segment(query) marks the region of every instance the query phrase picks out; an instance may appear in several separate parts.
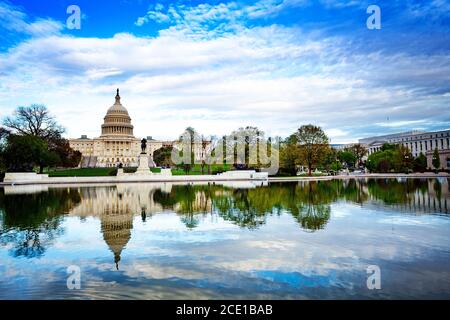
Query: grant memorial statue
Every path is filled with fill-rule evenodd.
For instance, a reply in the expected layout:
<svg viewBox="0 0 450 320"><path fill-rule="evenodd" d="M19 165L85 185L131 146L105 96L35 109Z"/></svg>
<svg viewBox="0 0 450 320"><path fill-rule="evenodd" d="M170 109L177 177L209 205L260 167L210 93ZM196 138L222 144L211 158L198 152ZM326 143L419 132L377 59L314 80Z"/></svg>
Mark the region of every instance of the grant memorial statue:
<svg viewBox="0 0 450 320"><path fill-rule="evenodd" d="M149 157L146 152L147 145L147 141L144 137L141 141L141 152L138 158L139 160L139 165L137 169L136 174L144 175L148 175L153 174L150 172L149 165Z"/></svg>
<svg viewBox="0 0 450 320"><path fill-rule="evenodd" d="M141 154L146 154L147 141L144 137L141 141Z"/></svg>

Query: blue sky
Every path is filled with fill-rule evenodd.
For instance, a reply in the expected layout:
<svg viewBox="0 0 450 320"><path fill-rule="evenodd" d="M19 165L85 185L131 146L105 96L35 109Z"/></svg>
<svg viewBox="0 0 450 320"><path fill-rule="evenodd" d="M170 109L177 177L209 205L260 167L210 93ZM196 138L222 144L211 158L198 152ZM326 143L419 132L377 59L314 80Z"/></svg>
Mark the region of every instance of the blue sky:
<svg viewBox="0 0 450 320"><path fill-rule="evenodd" d="M67 137L76 137L82 134L98 136L105 111L114 101L115 88L121 88L122 102L130 112L137 136L151 135L157 138L175 138L186 126L192 126L205 135L223 135L241 126L256 125L269 135L286 137L302 124L313 123L323 127L335 143L351 142L366 136L412 130L437 130L450 128L450 2L445 0L416 1L408 0L375 1L333 0L175 1L155 1L133 0L113 1L28 1L0 1L0 116L10 114L19 104L44 103L67 129ZM71 30L66 27L67 7L73 4L80 6L82 17L81 30ZM368 30L366 8L373 3L381 7L381 30Z"/></svg>

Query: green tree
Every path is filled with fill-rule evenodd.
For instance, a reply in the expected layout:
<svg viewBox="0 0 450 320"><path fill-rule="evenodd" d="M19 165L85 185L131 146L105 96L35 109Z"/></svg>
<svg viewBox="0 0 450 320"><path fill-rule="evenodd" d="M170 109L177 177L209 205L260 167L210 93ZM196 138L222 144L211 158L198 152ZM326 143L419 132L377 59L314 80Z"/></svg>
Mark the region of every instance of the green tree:
<svg viewBox="0 0 450 320"><path fill-rule="evenodd" d="M342 150L338 152L338 157L342 164L343 162L347 168L349 167L353 167L357 159L357 157L352 151L348 150Z"/></svg>
<svg viewBox="0 0 450 320"><path fill-rule="evenodd" d="M380 172L384 173L389 172L410 172L413 168L414 160L410 151L406 146L400 145L384 144L380 151L371 154L368 158L366 165L368 169L372 172Z"/></svg>
<svg viewBox="0 0 450 320"><path fill-rule="evenodd" d="M47 143L42 139L38 137L30 135L16 135L13 134L9 135L7 145L2 153L9 171L16 172L24 171L29 172L33 170L34 166L39 166L40 170L38 170L42 173L44 166L53 165L58 162L59 158L56 153L49 151Z"/></svg>
<svg viewBox="0 0 450 320"><path fill-rule="evenodd" d="M384 143L381 148L381 151L395 150L398 147L394 144Z"/></svg>
<svg viewBox="0 0 450 320"><path fill-rule="evenodd" d="M170 146L166 146L161 148L154 151L153 155L153 159L154 161L158 166L171 167L174 165L172 161L171 155L173 148Z"/></svg>
<svg viewBox="0 0 450 320"><path fill-rule="evenodd" d="M397 172L406 172L406 173L412 170L413 168L413 162L414 160L409 148L406 147L402 145L398 145L395 151L394 157L393 161L395 170Z"/></svg>
<svg viewBox="0 0 450 320"><path fill-rule="evenodd" d="M45 141L47 145L48 153L43 155L41 163L56 165L64 167L75 167L81 162L81 153L72 149L67 139L61 138L65 130L58 124L45 105L35 104L26 107L20 106L15 110L12 116L4 117L3 124L12 131L15 135L32 136L37 137ZM42 164L40 166L40 173L43 169Z"/></svg>
<svg viewBox="0 0 450 320"><path fill-rule="evenodd" d="M325 170L329 172L332 171L336 172L340 170L341 168L341 164L338 157L338 151L335 149L330 147L323 157L321 163L321 164Z"/></svg>
<svg viewBox="0 0 450 320"><path fill-rule="evenodd" d="M56 136L48 139L48 147L49 151L57 155L59 160L54 164L62 167L76 167L80 163L82 156L80 152L71 148L68 140L60 137Z"/></svg>
<svg viewBox="0 0 450 320"><path fill-rule="evenodd" d="M279 154L280 166L279 170L281 174L296 175L297 170L297 166L299 158L299 148L297 144L293 141L288 138L281 144Z"/></svg>
<svg viewBox="0 0 450 320"><path fill-rule="evenodd" d="M426 170L427 166L427 160L426 156L422 153L420 153L414 160L413 165L414 171L417 172L423 172Z"/></svg>
<svg viewBox="0 0 450 320"><path fill-rule="evenodd" d="M437 170L439 170L441 166L439 154L439 152L437 148L436 147L433 153L432 162L433 167Z"/></svg>
<svg viewBox="0 0 450 320"><path fill-rule="evenodd" d="M299 148L299 153L300 163L306 165L308 168L308 174L312 176L312 169L318 165L321 159L327 151L329 147L329 142L328 138L324 132L320 127L309 124L301 126L296 133L296 137L298 142Z"/></svg>
<svg viewBox="0 0 450 320"><path fill-rule="evenodd" d="M379 172L386 173L391 171L394 167L394 163L395 149L386 148L384 151L378 151L371 154L368 158L366 165L368 169L372 172Z"/></svg>

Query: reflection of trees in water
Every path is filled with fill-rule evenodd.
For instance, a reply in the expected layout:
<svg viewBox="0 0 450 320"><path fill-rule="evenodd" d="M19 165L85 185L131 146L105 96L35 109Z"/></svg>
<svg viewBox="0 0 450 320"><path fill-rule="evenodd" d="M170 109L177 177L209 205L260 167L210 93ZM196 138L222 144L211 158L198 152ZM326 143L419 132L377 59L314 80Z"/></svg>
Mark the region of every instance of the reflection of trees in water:
<svg viewBox="0 0 450 320"><path fill-rule="evenodd" d="M180 220L189 228L195 228L199 223L198 214L211 212L210 206L211 192L210 188L203 186L182 185L180 186L173 187L169 194L160 190L155 191L153 195L153 200L161 205L165 209L170 209L181 215Z"/></svg>
<svg viewBox="0 0 450 320"><path fill-rule="evenodd" d="M301 225L304 230L311 231L315 231L324 228L330 217L331 209L329 205L319 204L313 205L307 205L299 207L298 215L293 213L293 215Z"/></svg>
<svg viewBox="0 0 450 320"><path fill-rule="evenodd" d="M230 221L241 227L245 227L251 229L253 229L265 223L267 211L260 208L265 204L261 203L261 206L254 206L253 204L255 200L249 192L251 190L234 189L227 192L223 192L215 196L212 200L215 211L225 220Z"/></svg>
<svg viewBox="0 0 450 320"><path fill-rule="evenodd" d="M412 212L438 212L449 213L448 205L449 193L449 179L375 179L369 180L367 184L369 194L372 199L382 201L385 205L393 206L399 209L405 209Z"/></svg>
<svg viewBox="0 0 450 320"><path fill-rule="evenodd" d="M413 179L398 180L394 179L349 179L345 180L307 181L287 183L274 183L267 186L250 189L233 189L214 184L206 185L173 186L171 193L155 192L154 201L159 202L163 207L172 209L181 215L181 219L188 227L193 228L199 223L199 213L215 212L224 219L244 228L257 228L265 223L268 215L279 214L283 211L290 213L299 223L304 230L311 231L323 229L330 219L331 209L330 205L336 201L343 200L361 205L374 199L383 201L384 204L402 205L409 202L419 194L435 194L437 198L442 198L443 183L434 183L435 190L430 190L431 186L427 180Z"/></svg>
<svg viewBox="0 0 450 320"><path fill-rule="evenodd" d="M287 208L304 229L308 231L315 231L324 228L330 217L331 208L330 207L330 203L336 200L338 195L336 185L327 181L312 181L308 183L302 183L296 186L295 191L295 195L290 199L291 205Z"/></svg>
<svg viewBox="0 0 450 320"><path fill-rule="evenodd" d="M150 213L161 208L175 211L187 228L194 228L199 225L203 216L214 214L241 227L253 229L266 223L268 215L279 215L283 212L290 213L304 230L311 231L323 229L329 221L332 203L343 200L359 204L369 203L378 207L382 204L392 206L398 211L405 207L409 212L423 212L425 206L429 212L448 212L447 202L449 198L448 179L351 179L340 180L282 183L273 183L269 185L252 189L234 189L215 184L201 185L184 185L174 186L167 192L157 189L150 193L133 186L128 187L119 192L117 187L65 188L50 189L45 192L29 194L6 194L0 187L0 245L11 247L11 254L17 256L35 257L42 255L55 237L64 231L60 226L63 213L72 212L82 200L89 204L92 199L97 198L101 200L86 211L101 214L102 229L106 241L114 253L116 262L120 259L120 255L131 235L133 214L145 214L146 208L134 205L144 198ZM159 204L153 208L154 203Z"/></svg>
<svg viewBox="0 0 450 320"><path fill-rule="evenodd" d="M368 181L368 189L372 197L376 199L381 200L386 204L397 204L408 203L413 194L422 184L427 183L426 181L417 179L406 180L405 182L399 181L396 179L373 179Z"/></svg>
<svg viewBox="0 0 450 320"><path fill-rule="evenodd" d="M38 257L45 253L46 249L53 241L56 237L61 235L65 231L59 226L62 219L62 214L66 213L75 205L80 202L81 199L76 189L52 189L47 192L28 194L19 194L5 195L4 190L0 188L0 209L3 213L3 225L0 231L0 245L11 246L10 253L14 256L23 256L29 258Z"/></svg>
<svg viewBox="0 0 450 320"><path fill-rule="evenodd" d="M251 229L259 227L265 223L268 214L280 214L282 210L288 211L299 221L303 228L310 230L321 229L328 220L330 215L330 209L326 206L337 196L325 183L307 183L300 186L296 183L286 184L274 184L269 186L252 189L230 189L215 185L183 186L175 186L170 193L155 192L153 200L166 207L169 207L181 215L181 219L186 226L192 228L198 224L198 213L214 212L224 219L232 222L239 226Z"/></svg>

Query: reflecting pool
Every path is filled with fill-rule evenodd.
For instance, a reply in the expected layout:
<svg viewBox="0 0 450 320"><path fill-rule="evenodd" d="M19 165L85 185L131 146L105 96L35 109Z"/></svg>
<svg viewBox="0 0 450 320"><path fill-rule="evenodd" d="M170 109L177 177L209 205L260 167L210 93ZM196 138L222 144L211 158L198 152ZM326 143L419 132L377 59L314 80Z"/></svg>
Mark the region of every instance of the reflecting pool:
<svg viewBox="0 0 450 320"><path fill-rule="evenodd" d="M402 298L450 298L450 202L449 179L366 179L279 183L258 185L248 182L221 184L182 184L165 183L64 186L0 186L0 299L240 299L379 299ZM369 289L375 275L381 288ZM377 266L381 274L368 272L368 266ZM80 288L73 287L73 277L79 277Z"/></svg>

